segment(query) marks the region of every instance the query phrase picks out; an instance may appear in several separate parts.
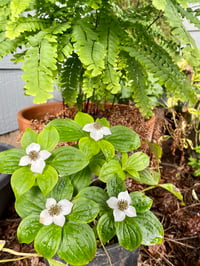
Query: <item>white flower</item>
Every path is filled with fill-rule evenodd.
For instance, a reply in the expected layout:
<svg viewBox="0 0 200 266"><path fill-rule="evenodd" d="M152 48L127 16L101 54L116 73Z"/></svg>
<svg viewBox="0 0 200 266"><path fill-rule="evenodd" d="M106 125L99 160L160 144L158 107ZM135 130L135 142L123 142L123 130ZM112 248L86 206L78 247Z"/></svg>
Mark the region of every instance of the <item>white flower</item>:
<svg viewBox="0 0 200 266"><path fill-rule="evenodd" d="M97 141L103 138L104 135L111 135L111 132L109 128L104 126L100 123L99 122L96 122L87 124L83 127L83 131L90 132L90 137L94 139L96 141Z"/></svg>
<svg viewBox="0 0 200 266"><path fill-rule="evenodd" d="M45 166L46 165L44 160L45 160L50 157L51 153L46 150L41 150L40 152L40 145L36 143L31 143L26 149L26 155L21 158L19 164L21 166L26 166L30 164L31 166L31 171L35 173L42 173Z"/></svg>
<svg viewBox="0 0 200 266"><path fill-rule="evenodd" d="M137 216L136 213L136 211L134 207L130 205L131 203L131 199L127 191L123 192L121 192L118 194L118 198L114 197L109 198L107 201L108 206L113 209L114 220L117 222L123 221L124 220L126 216L133 217Z"/></svg>
<svg viewBox="0 0 200 266"><path fill-rule="evenodd" d="M62 227L64 225L65 221L65 215L67 215L71 212L73 204L73 203L68 200L65 199L61 200L57 203L55 199L53 198L48 198L46 202L46 209L41 212L40 215L40 223L44 224L45 225L49 225L53 223L57 225Z"/></svg>

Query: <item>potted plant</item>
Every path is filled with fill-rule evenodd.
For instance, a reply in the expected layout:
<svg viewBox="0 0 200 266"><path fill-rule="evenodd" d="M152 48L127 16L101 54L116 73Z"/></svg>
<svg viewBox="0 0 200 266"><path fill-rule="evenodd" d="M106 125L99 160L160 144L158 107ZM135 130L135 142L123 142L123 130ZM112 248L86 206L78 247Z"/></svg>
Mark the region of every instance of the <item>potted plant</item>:
<svg viewBox="0 0 200 266"><path fill-rule="evenodd" d="M5 0L0 3L1 16L0 29L0 58L13 52L13 58L15 62L23 62L22 69L24 73L22 77L26 84L24 88L26 95L34 95L34 103L41 103L53 97L51 93L56 86L61 89L64 102L68 104L80 104L85 98L95 102L108 101L124 99L134 101L144 116L149 118L152 114L152 108L158 104L158 100L164 91L167 96L172 94L183 102L189 100L192 104L195 100L195 93L190 83L177 65L180 58L184 58L192 66L198 65L199 52L194 41L183 25L183 18L187 19L197 27L200 27L198 16L199 9L191 9L188 1L162 1L152 0L136 1L92 0L64 1L46 0L41 2L28 0L20 3L16 0Z"/></svg>
<svg viewBox="0 0 200 266"><path fill-rule="evenodd" d="M10 199L13 194L11 190L10 184L10 180L11 176L10 174L5 174L0 172L0 203L1 201L0 208L0 216L1 218L5 210L8 205ZM12 148L14 147L10 145L5 143L0 143L0 152L2 152Z"/></svg>
<svg viewBox="0 0 200 266"><path fill-rule="evenodd" d="M104 118L94 120L92 116L82 112L78 112L73 120L69 119L59 119L51 121L39 134L29 128L25 131L21 139L22 149L13 149L0 153L0 171L11 174L11 184L16 198L15 207L17 212L22 219L17 231L19 242L28 243L34 242L34 247L38 255L45 257L51 264L55 263L55 255L71 265L85 265L94 259L98 245L106 250L106 246L113 244L123 250L134 251L141 245L152 245L162 243L164 234L162 225L156 216L150 210L153 200L144 194L146 190L159 186L166 189L182 200L182 196L172 184L159 184L160 176L159 171L149 168L149 155L137 150L140 146L140 137L132 130L123 126L110 127L109 122ZM144 185L144 189L128 193L125 181L127 176ZM108 249L106 259L112 263L113 259ZM73 145L68 146L67 143L73 141ZM122 265L119 253L119 264Z"/></svg>

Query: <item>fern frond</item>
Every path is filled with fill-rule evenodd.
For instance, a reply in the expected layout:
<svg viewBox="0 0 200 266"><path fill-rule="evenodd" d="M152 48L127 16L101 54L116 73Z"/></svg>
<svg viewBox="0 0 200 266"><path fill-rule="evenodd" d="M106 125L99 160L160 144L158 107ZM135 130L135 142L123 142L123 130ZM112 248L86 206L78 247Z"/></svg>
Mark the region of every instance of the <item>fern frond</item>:
<svg viewBox="0 0 200 266"><path fill-rule="evenodd" d="M98 9L102 3L102 0L87 0L86 3L87 5L94 9Z"/></svg>
<svg viewBox="0 0 200 266"><path fill-rule="evenodd" d="M115 94L119 92L121 88L120 83L120 78L121 74L120 71L116 71L110 64L107 64L106 68L103 73L103 82L106 86L106 89L112 93Z"/></svg>
<svg viewBox="0 0 200 266"><path fill-rule="evenodd" d="M195 24L193 25L200 29L200 20L194 15L194 11L190 8L186 9L183 9L180 5L177 5L177 8L181 15L190 21L190 23Z"/></svg>
<svg viewBox="0 0 200 266"><path fill-rule="evenodd" d="M6 26L6 36L11 39L14 39L24 32L35 32L39 30L41 30L46 27L48 27L47 22L44 20L32 17L23 17L19 19L15 22L11 23Z"/></svg>
<svg viewBox="0 0 200 266"><path fill-rule="evenodd" d="M58 47L58 59L61 63L62 62L72 54L74 48L73 47L71 43L71 36L67 33L65 34L61 34L63 35L59 38Z"/></svg>
<svg viewBox="0 0 200 266"><path fill-rule="evenodd" d="M105 60L105 69L102 74L103 79L103 83L106 85L106 89L112 93L115 94L119 92L121 88L120 83L120 76L121 76L118 65L119 55L120 50L119 47L119 33L120 31L118 25L116 21L112 20L112 16L108 17L103 12L100 15L99 21L99 25L98 29L101 42L105 48L106 53Z"/></svg>
<svg viewBox="0 0 200 266"><path fill-rule="evenodd" d="M141 46L137 49L133 47L124 49L129 52L131 56L135 58L146 70L146 71L151 73L158 79L160 84L165 86L167 90L168 95L172 94L176 97L182 101L189 101L193 104L195 100L195 96L190 84L186 79L184 74L180 71L177 65L173 63L172 59L165 52L160 49L160 53L153 48L152 50L145 49Z"/></svg>
<svg viewBox="0 0 200 266"><path fill-rule="evenodd" d="M101 73L105 66L104 57L105 59L105 49L103 45L98 41L98 36L96 32L94 32L89 24L84 22L80 23L78 22L73 28L72 36L72 40L74 43L74 48L76 51L78 55L80 60L83 64L86 69L90 71L92 76L94 77L100 74L102 74Z"/></svg>
<svg viewBox="0 0 200 266"><path fill-rule="evenodd" d="M75 104L78 96L79 90L81 87L81 83L82 65L80 61L76 55L74 54L72 57L68 58L66 62L62 67L61 71L60 72L60 87L62 90L62 95L65 100L65 104L66 103L70 105Z"/></svg>
<svg viewBox="0 0 200 266"><path fill-rule="evenodd" d="M133 80L132 81L130 85L131 89L131 95L138 108L139 106L140 111L143 116L147 118L151 116L152 116L152 107L150 99L147 94L148 83L147 81L148 77L145 70L144 69L140 63L133 59L131 61L129 57L129 59L127 62L127 67L129 80Z"/></svg>
<svg viewBox="0 0 200 266"><path fill-rule="evenodd" d="M6 37L4 32L0 33L0 60L6 55L15 51L17 47L19 47L22 42L22 39L20 37L13 40L11 40Z"/></svg>
<svg viewBox="0 0 200 266"><path fill-rule="evenodd" d="M166 0L152 0L152 2L153 6L154 6L159 10L160 10L164 11L166 6Z"/></svg>
<svg viewBox="0 0 200 266"><path fill-rule="evenodd" d="M62 23L56 22L58 21L53 21L53 26L52 24L51 30L50 28L52 34L62 34L68 30L71 26L70 23L66 22Z"/></svg>
<svg viewBox="0 0 200 266"><path fill-rule="evenodd" d="M10 4L11 0L1 0L0 5L0 7L3 7L9 4Z"/></svg>
<svg viewBox="0 0 200 266"><path fill-rule="evenodd" d="M29 6L32 1L33 0L11 0L10 8L11 12L11 21L15 21L23 11L25 11Z"/></svg>
<svg viewBox="0 0 200 266"><path fill-rule="evenodd" d="M175 36L179 39L182 44L189 44L193 46L191 47L196 47L196 44L192 37L190 35L185 28L183 24L182 18L179 13L177 7L176 3L172 0L166 0L166 3L164 11L164 16L166 17L169 24L173 30L172 32L174 36Z"/></svg>
<svg viewBox="0 0 200 266"><path fill-rule="evenodd" d="M41 47L35 47L27 50L25 57L25 61L22 68L24 71L22 77L26 83L25 86L26 94L35 96L33 103L42 103L48 99L53 97L49 92L53 91L54 78L55 74L54 72L57 68L56 64L56 60L57 50L56 43L51 43L45 38L41 43Z"/></svg>

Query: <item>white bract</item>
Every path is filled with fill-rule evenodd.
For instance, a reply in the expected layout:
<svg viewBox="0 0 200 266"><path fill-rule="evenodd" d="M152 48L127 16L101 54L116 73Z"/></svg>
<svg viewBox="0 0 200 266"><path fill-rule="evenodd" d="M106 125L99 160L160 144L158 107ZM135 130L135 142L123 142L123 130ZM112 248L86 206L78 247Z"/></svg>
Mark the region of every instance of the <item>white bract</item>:
<svg viewBox="0 0 200 266"><path fill-rule="evenodd" d="M46 202L46 209L41 212L40 215L40 223L44 224L45 225L49 225L53 223L57 225L62 227L64 225L65 221L65 215L67 215L71 212L73 205L73 203L68 200L65 199L61 200L57 203L55 199L53 198L48 198Z"/></svg>
<svg viewBox="0 0 200 266"><path fill-rule="evenodd" d="M131 206L131 199L127 191L123 192L121 192L118 194L118 198L114 197L109 198L107 201L108 206L113 209L114 220L117 222L123 221L124 220L126 216L133 217L137 216L136 213L135 207Z"/></svg>
<svg viewBox="0 0 200 266"><path fill-rule="evenodd" d="M97 141L103 138L104 135L111 135L111 132L109 128L104 126L101 123L97 122L93 122L95 123L90 123L85 125L83 128L84 131L89 132L90 132L90 137L94 139L96 141Z"/></svg>
<svg viewBox="0 0 200 266"><path fill-rule="evenodd" d="M31 171L35 173L42 173L45 166L46 165L44 160L45 160L50 157L51 153L46 150L41 150L40 152L40 145L36 143L31 143L26 149L26 155L21 158L19 164L20 166L24 166L31 165Z"/></svg>

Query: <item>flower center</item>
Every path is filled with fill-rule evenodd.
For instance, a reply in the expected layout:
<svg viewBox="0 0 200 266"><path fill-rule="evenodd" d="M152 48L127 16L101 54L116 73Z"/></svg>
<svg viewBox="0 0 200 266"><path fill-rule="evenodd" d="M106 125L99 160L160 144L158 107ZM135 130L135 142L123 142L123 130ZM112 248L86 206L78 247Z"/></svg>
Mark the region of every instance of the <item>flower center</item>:
<svg viewBox="0 0 200 266"><path fill-rule="evenodd" d="M61 206L60 206L56 204L56 205L51 206L49 210L48 211L50 215L50 216L59 215L61 211Z"/></svg>
<svg viewBox="0 0 200 266"><path fill-rule="evenodd" d="M128 207L128 202L125 200L120 200L119 202L118 200L117 206L118 204L118 209L122 211L126 210Z"/></svg>
<svg viewBox="0 0 200 266"><path fill-rule="evenodd" d="M100 130L102 128L102 124L98 122L96 122L94 123L94 127L96 130Z"/></svg>
<svg viewBox="0 0 200 266"><path fill-rule="evenodd" d="M39 155L39 153L35 151L31 151L29 154L29 158L34 161L38 159Z"/></svg>

